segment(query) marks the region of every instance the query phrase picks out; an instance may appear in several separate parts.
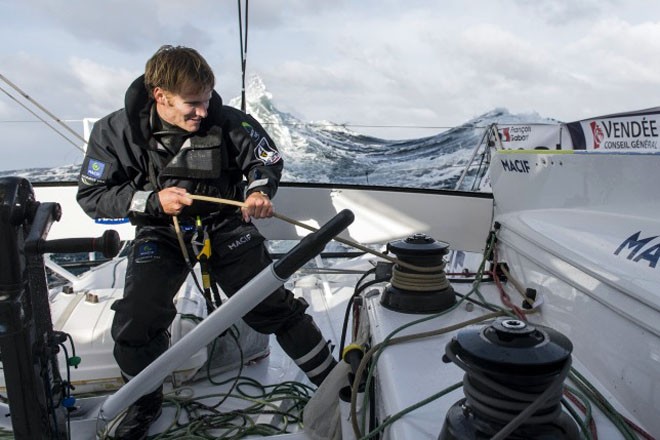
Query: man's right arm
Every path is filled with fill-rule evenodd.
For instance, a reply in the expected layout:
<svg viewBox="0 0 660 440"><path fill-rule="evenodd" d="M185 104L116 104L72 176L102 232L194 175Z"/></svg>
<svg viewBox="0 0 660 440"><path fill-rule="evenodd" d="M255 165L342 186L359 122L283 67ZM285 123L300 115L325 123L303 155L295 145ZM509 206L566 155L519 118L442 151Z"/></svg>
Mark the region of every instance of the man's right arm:
<svg viewBox="0 0 660 440"><path fill-rule="evenodd" d="M94 126L80 172L77 199L83 210L92 218L120 218L129 217L139 222L139 217L159 217L179 214L184 207L192 204L192 200L183 188L166 188L158 192L145 189L143 182L147 182L146 155L138 164L135 152L130 151L130 146L122 144L122 136L109 136L105 133L111 132L110 128L101 124Z"/></svg>
<svg viewBox="0 0 660 440"><path fill-rule="evenodd" d="M120 218L127 217L130 213L152 215L158 215L159 208L157 197L149 191L139 187L136 183L146 171L141 171L138 163L133 163L135 155L131 153L125 136L118 135L113 131L109 121L104 119L98 122L93 128L79 175L77 200L84 211L92 218Z"/></svg>
<svg viewBox="0 0 660 440"><path fill-rule="evenodd" d="M79 177L77 199L84 211L92 218L122 218L128 216L130 204L137 191L128 178L122 175L122 171L117 169L119 162L88 148L88 151L83 161Z"/></svg>

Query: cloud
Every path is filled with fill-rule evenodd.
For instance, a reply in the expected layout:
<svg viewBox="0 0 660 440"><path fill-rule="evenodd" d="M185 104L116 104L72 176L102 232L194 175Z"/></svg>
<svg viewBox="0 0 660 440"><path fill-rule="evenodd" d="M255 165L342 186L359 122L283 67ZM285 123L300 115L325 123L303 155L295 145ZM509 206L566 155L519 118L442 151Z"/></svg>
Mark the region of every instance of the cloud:
<svg viewBox="0 0 660 440"><path fill-rule="evenodd" d="M660 64L660 22L648 19L660 16L660 4L643 0L517 0L503 3L486 0L449 0L440 5L432 0L381 0L314 2L306 0L253 0L249 5L248 73L261 75L277 106L306 120L329 120L367 125L407 125L440 126L455 125L500 106L517 113L537 112L544 116L567 120L657 105ZM122 105L125 88L143 69L147 60L161 44L182 44L197 48L215 69L219 91L227 101L240 94L240 60L237 3L197 0L178 2L156 0L96 2L77 0L27 0L4 3L0 23L0 35L6 43L0 50L2 72L63 119L98 118ZM0 116L4 119L32 118L0 93ZM374 129L369 133L382 137L411 137L433 133ZM16 144L25 143L17 127Z"/></svg>
<svg viewBox="0 0 660 440"><path fill-rule="evenodd" d="M568 26L573 25L577 22L589 22L604 16L614 8L626 6L621 4L621 0L548 0L542 1L516 0L515 2L519 8L523 11L531 12L535 18L554 26Z"/></svg>
<svg viewBox="0 0 660 440"><path fill-rule="evenodd" d="M598 80L615 85L625 85L631 81L657 85L660 81L660 59L657 55L660 51L660 22L646 22L635 25L617 18L609 18L598 22L590 29L588 33L569 48L569 54L576 58L581 57L580 67Z"/></svg>
<svg viewBox="0 0 660 440"><path fill-rule="evenodd" d="M80 93L84 95L84 100L87 113L87 116L99 116L104 115L123 106L123 99L125 91L135 78L141 74L141 71L137 71L101 65L88 59L73 57L70 63L72 73L79 82L80 86Z"/></svg>
<svg viewBox="0 0 660 440"><path fill-rule="evenodd" d="M117 0L106 2L93 2L82 0L70 0L65 3L46 0L30 0L25 3L26 12L44 22L50 27L66 33L73 38L90 43L99 43L118 51L154 50L166 41L178 41L183 40L192 27L187 20L181 20L182 17L198 15L204 16L198 7L206 2L191 0L184 2L165 2L154 0L135 1L131 0ZM202 41L212 41L211 36L205 36L206 30L195 28L195 33Z"/></svg>

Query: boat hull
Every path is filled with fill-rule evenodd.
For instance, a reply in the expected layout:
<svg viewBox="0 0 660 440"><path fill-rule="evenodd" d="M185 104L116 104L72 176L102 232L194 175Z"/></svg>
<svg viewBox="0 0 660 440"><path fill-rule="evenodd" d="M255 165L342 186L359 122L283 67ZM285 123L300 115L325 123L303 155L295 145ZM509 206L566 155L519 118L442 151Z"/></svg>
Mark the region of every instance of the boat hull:
<svg viewBox="0 0 660 440"><path fill-rule="evenodd" d="M507 265L511 274L522 288L535 290L542 304L539 319L567 335L575 346L574 355L604 387L605 393L620 405L617 409L626 412L653 433L660 432L657 410L660 406L660 274L657 267L660 220L657 170L660 165L660 154L554 154L528 152L496 153L491 171L496 211L495 221L498 226L497 260ZM513 283L507 283L507 291L512 298L521 298ZM516 168L510 165L516 161L527 165ZM515 186L517 197L509 196Z"/></svg>

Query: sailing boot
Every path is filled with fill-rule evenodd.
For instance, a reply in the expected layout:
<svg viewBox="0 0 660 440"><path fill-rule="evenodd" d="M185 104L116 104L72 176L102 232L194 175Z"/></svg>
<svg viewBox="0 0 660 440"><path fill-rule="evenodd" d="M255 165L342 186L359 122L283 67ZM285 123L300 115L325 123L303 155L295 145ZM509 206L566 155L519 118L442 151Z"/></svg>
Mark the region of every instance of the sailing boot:
<svg viewBox="0 0 660 440"><path fill-rule="evenodd" d="M328 346L329 342L324 340L323 335L310 316L305 314L296 322L291 326L277 332L276 335L278 342L284 350L304 372L313 384L319 386L337 363L332 354Z"/></svg>
<svg viewBox="0 0 660 440"><path fill-rule="evenodd" d="M149 429L152 424L160 415L162 411L163 395L162 386L156 390L141 397L129 407L124 417L115 431L114 438L117 440L141 440L146 439Z"/></svg>

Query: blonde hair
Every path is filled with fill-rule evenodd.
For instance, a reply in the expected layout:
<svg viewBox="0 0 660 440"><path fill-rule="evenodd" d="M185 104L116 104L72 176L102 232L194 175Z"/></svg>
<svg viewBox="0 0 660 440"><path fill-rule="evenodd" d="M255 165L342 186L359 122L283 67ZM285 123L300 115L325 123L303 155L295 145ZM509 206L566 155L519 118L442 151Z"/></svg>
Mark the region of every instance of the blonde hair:
<svg viewBox="0 0 660 440"><path fill-rule="evenodd" d="M145 85L150 96L156 86L166 91L177 94L188 93L200 93L208 90L212 90L215 84L215 78L212 70L204 58L194 49L182 46L163 45L147 62L145 69Z"/></svg>

